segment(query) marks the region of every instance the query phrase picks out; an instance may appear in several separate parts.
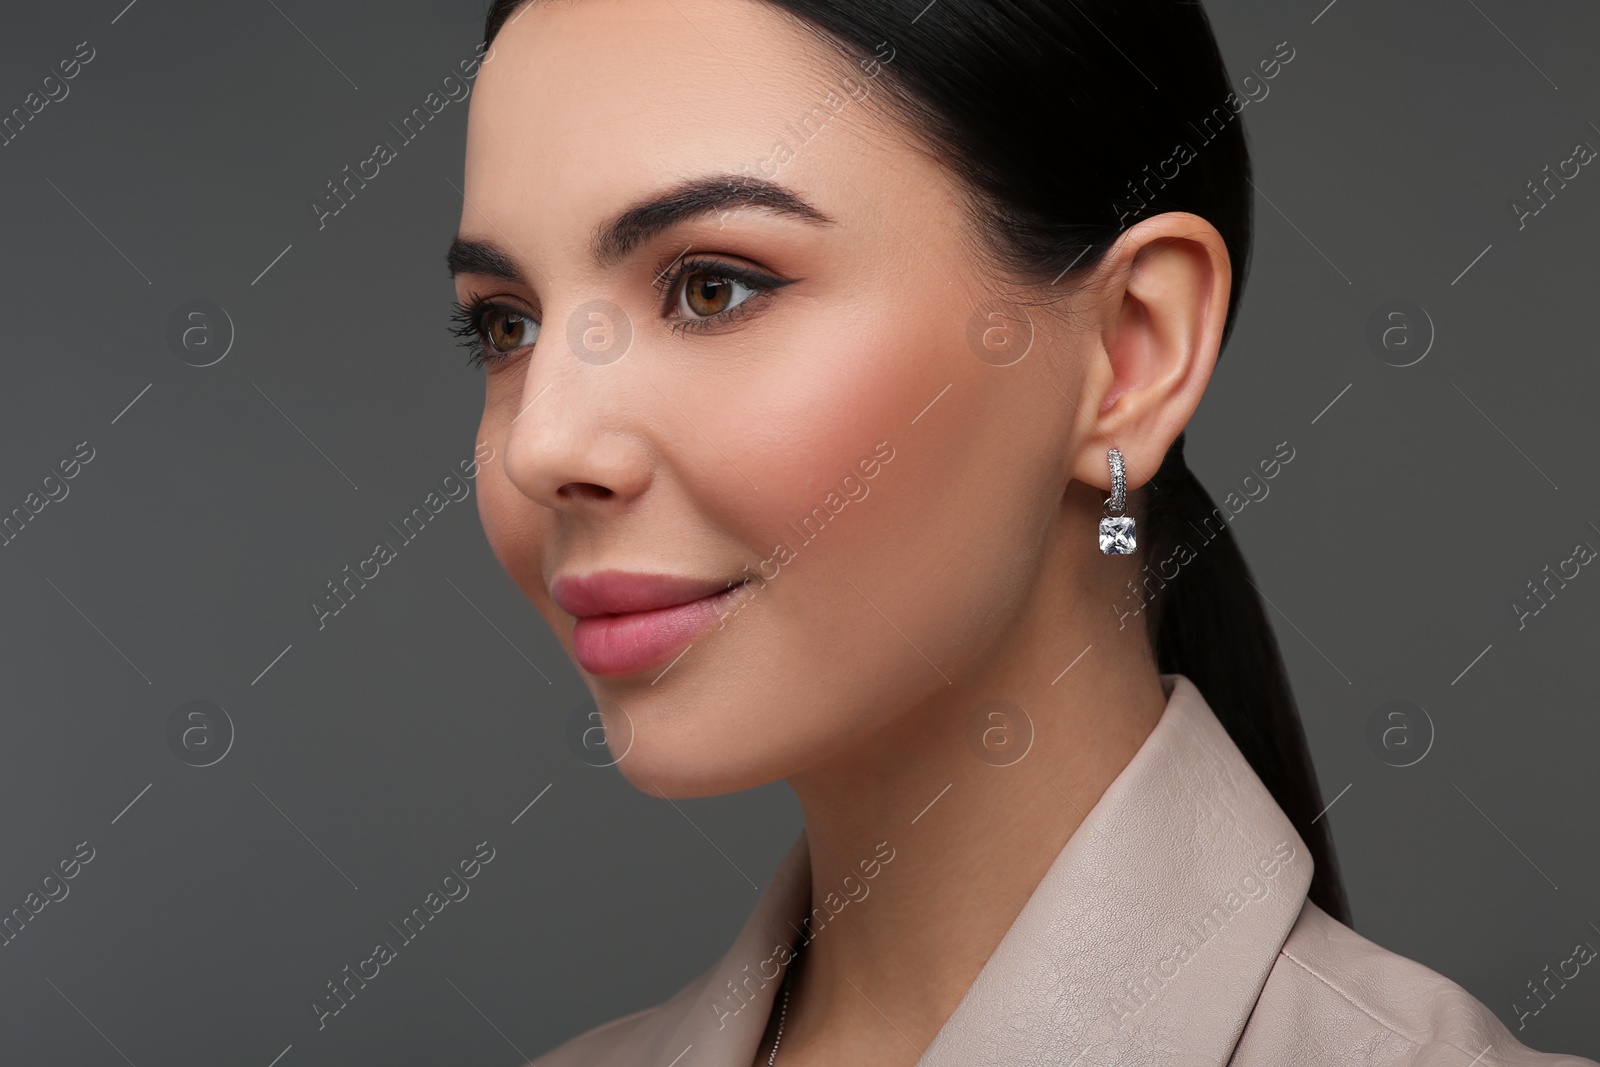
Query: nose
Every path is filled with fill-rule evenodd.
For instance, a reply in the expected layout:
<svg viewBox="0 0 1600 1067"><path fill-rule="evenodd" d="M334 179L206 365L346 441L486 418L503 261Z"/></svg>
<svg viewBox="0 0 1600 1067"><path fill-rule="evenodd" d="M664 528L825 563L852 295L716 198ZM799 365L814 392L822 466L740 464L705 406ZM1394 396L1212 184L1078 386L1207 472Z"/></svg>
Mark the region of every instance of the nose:
<svg viewBox="0 0 1600 1067"><path fill-rule="evenodd" d="M548 313L526 364L520 397L505 409L504 464L507 477L526 498L559 512L599 506L620 507L637 498L650 483L653 450L642 434L649 420L643 405L655 394L630 362L636 356L619 347L618 309L579 309L571 314L572 329L550 328L564 320Z"/></svg>

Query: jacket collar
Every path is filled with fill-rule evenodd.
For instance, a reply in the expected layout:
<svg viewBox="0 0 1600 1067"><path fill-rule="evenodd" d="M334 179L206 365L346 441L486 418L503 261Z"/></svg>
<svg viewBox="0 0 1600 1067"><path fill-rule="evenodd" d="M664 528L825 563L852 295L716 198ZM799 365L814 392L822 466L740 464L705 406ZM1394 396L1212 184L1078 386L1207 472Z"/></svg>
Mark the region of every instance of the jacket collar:
<svg viewBox="0 0 1600 1067"><path fill-rule="evenodd" d="M919 1061L919 1067L983 1064L1063 1064L1080 1067L1138 1062L1226 1063L1306 896L1312 873L1311 854L1191 681L1181 674L1161 675L1169 700L1155 729L1070 838L958 1006ZM728 953L712 968L658 1008L651 1067L750 1067L765 1029L781 979L782 946L798 946L798 926L810 906L809 853L803 832L779 866Z"/></svg>

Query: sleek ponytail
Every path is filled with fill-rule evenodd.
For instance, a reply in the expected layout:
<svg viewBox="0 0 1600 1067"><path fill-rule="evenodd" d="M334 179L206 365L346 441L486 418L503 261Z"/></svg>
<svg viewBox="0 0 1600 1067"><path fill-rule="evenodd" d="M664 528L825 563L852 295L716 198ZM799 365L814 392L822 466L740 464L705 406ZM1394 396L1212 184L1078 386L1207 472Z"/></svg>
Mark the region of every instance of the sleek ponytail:
<svg viewBox="0 0 1600 1067"><path fill-rule="evenodd" d="M1253 192L1241 113L1262 83L1294 58L1286 41L1240 79L1246 96L1235 91L1199 0L762 0L839 54L839 82L857 106L876 108L914 134L966 191L971 218L997 271L1052 302L1078 291L1123 231L1139 219L1169 211L1189 211L1216 226L1228 249L1234 277L1221 343L1231 334L1249 265ZM1154 596L1146 619L1161 671L1189 676L1306 843L1316 867L1308 896L1329 914L1348 923L1349 916L1326 823L1313 821L1321 809L1320 791L1275 638L1226 522ZM1215 511L1211 499L1183 463L1181 434L1151 482L1130 495L1145 559L1163 560ZM485 44L529 0L494 0L486 17Z"/></svg>
<svg viewBox="0 0 1600 1067"><path fill-rule="evenodd" d="M1182 456L1186 431L1177 437L1152 480L1129 497L1140 532L1140 553L1150 563L1157 587L1144 617L1161 672L1183 674L1193 682L1311 851L1315 867L1308 896L1326 912L1348 925L1349 911L1327 824L1316 819L1324 807L1303 729L1276 639L1228 521L1228 513L1217 507ZM1178 562L1174 576L1163 583L1168 560Z"/></svg>

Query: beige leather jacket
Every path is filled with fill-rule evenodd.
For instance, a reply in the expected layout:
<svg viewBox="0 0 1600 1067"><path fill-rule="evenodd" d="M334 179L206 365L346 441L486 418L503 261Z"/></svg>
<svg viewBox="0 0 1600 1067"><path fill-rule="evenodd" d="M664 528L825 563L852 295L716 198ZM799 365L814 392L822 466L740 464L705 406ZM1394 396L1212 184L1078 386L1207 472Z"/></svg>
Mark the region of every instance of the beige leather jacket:
<svg viewBox="0 0 1600 1067"><path fill-rule="evenodd" d="M1594 1060L1538 1053L1519 1043L1494 1014L1461 987L1419 963L1385 950L1330 917L1306 898L1313 863L1305 846L1191 681L1164 674L1170 700L1156 728L1064 847L956 1009L919 1060L919 1067L1152 1065L1504 1067L1600 1067ZM536 1060L537 1067L602 1064L635 1067L752 1067L782 977L773 961L778 944L792 945L810 904L808 850L803 833L779 867L726 956L666 1001L581 1034Z"/></svg>

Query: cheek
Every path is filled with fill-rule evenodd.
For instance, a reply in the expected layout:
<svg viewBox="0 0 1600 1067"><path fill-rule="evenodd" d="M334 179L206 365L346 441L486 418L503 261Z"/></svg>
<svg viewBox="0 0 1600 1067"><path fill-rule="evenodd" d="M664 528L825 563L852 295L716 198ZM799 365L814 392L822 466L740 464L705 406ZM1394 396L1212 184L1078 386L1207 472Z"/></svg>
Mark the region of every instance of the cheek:
<svg viewBox="0 0 1600 1067"><path fill-rule="evenodd" d="M920 317L867 325L836 342L836 354L796 415L785 417L790 449L764 458L765 468L788 473L769 495L782 505L770 518L797 553L790 589L773 588L808 647L796 646L794 663L852 664L853 684L879 691L880 699L862 706L906 707L908 694L926 686L941 688L1005 633L1028 599L1060 514L1056 493L1061 419L1042 357L1000 369L978 359L966 346L965 317L926 307ZM851 500L840 482L850 474L868 491L865 499ZM864 477L862 459L878 463L875 477Z"/></svg>
<svg viewBox="0 0 1600 1067"><path fill-rule="evenodd" d="M917 431L910 422L950 378L939 368L940 354L922 347L901 323L862 309L828 312L808 308L751 336L748 346L718 372L717 388L696 390L694 419L737 467L684 475L700 512L747 548L751 572L767 580L762 596L797 630L822 615L836 617L865 605L839 576L877 569L883 562L863 557L884 534L912 520L904 512L908 500L890 504L907 448ZM662 442L669 451L695 451L695 441Z"/></svg>
<svg viewBox="0 0 1600 1067"><path fill-rule="evenodd" d="M547 534L538 508L509 481L498 454L495 459L479 467L476 490L478 514L487 541L500 565L548 621L557 614L546 593L541 570L542 546ZM479 440L503 441L505 436L486 420L480 429ZM497 454L504 451L497 445Z"/></svg>
<svg viewBox="0 0 1600 1067"><path fill-rule="evenodd" d="M968 659L997 637L1028 593L1052 510L1047 442L1024 439L1018 416L1045 427L1048 404L1015 376L1032 371L988 367L966 349L964 319L934 307L892 318L834 321L826 337L789 337L758 384L721 393L719 432L746 443L736 462L753 476L758 492L738 478L717 480L728 506L720 518L768 563L758 572L767 582L749 608L729 622L724 679L741 676L732 705L746 718L728 737L750 730L754 750L835 744L954 681ZM760 648L761 672L740 671L734 651ZM1029 407L1012 411L1020 395Z"/></svg>

